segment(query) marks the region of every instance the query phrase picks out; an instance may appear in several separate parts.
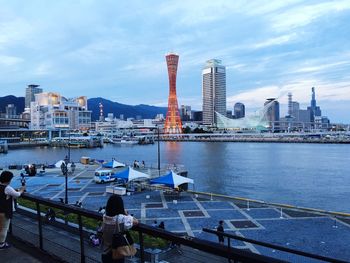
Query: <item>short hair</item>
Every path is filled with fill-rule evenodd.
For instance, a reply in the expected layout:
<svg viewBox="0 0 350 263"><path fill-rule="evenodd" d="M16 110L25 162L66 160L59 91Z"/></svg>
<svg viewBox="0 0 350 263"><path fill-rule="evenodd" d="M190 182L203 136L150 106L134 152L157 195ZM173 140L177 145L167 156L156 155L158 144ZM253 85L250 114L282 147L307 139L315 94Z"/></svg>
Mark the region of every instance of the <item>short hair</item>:
<svg viewBox="0 0 350 263"><path fill-rule="evenodd" d="M223 224L224 222L225 221L221 220L220 219L219 224Z"/></svg>
<svg viewBox="0 0 350 263"><path fill-rule="evenodd" d="M3 171L0 176L0 182L3 183L7 183L11 181L13 177L13 173L9 171Z"/></svg>

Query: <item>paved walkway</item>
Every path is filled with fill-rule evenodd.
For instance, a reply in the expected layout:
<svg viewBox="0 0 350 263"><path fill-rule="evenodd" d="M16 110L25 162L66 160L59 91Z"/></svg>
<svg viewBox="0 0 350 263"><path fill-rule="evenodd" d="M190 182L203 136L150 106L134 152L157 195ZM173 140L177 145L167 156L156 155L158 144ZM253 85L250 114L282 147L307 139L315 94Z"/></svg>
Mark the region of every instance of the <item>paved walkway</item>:
<svg viewBox="0 0 350 263"><path fill-rule="evenodd" d="M8 263L43 263L46 261L40 261L23 251L15 247L11 247L11 248L4 250L0 250L0 254L1 262Z"/></svg>
<svg viewBox="0 0 350 263"><path fill-rule="evenodd" d="M215 228L219 220L224 220L224 226L225 232L234 234L261 241L268 242L290 248L330 257L346 260L350 260L350 226L349 221L316 213L303 212L290 209L280 209L263 205L255 205L240 201L217 199L212 200L194 196L184 193L180 195L168 195L162 191L143 192L136 192L129 196L123 196L125 206L131 214L140 219L143 223L150 224L155 220L164 222L167 230L186 235L193 236L217 242L217 236L202 232L202 227ZM69 178L69 203L82 202L84 207L95 211L100 207L105 206L109 196L105 191L107 184L97 184L93 182L93 175L96 167L91 166L77 171L74 176ZM60 175L59 170L47 170L47 175L28 178L27 185L27 192L55 200L64 197L64 177ZM233 241L235 247L257 253L290 261L312 262L306 258L294 257L288 254L256 246L245 242ZM14 186L19 185L19 177L15 177Z"/></svg>

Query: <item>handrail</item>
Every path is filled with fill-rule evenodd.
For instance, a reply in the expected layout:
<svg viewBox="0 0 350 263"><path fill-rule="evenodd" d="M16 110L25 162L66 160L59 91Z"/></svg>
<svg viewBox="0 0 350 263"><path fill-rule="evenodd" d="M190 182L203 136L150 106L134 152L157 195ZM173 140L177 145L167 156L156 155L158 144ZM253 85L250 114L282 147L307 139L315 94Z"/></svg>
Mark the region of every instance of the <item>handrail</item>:
<svg viewBox="0 0 350 263"><path fill-rule="evenodd" d="M144 262L144 255L143 234L147 234L153 236L162 238L174 242L174 243L183 245L203 251L215 255L230 259L237 260L241 262L247 262L266 263L270 262L274 263L287 262L285 261L273 258L234 248L228 248L217 243L193 237L187 237L189 236L182 237L168 231L153 227L140 223L132 228L139 233L140 240L141 262ZM79 227L81 251L81 262L85 262L84 247L84 242L82 242L82 222L81 218L82 216L99 220L102 220L102 215L96 212L55 201L36 196L28 193L23 193L22 198L36 203L39 232L39 243L41 244L40 248L43 249L42 243L43 241L41 228L42 228L40 212L40 204L45 205L65 211L69 213L77 214L79 218Z"/></svg>
<svg viewBox="0 0 350 263"><path fill-rule="evenodd" d="M282 251L306 257L325 261L335 263L346 263L347 261L340 260L323 256L318 255L298 250L296 250L273 244L255 240L235 235L210 229L206 228L203 228L202 231L205 232L217 235L220 235L225 237L250 243Z"/></svg>
<svg viewBox="0 0 350 263"><path fill-rule="evenodd" d="M217 243L193 237L188 236L182 237L175 234L171 232L157 228L152 227L144 224L140 224L133 228L137 231L141 231L146 234L165 239L170 240L175 243L183 245L197 249L219 256L240 261L245 262L272 262L270 263L279 262L287 262L285 261L257 254L243 250L235 248L228 248Z"/></svg>
<svg viewBox="0 0 350 263"><path fill-rule="evenodd" d="M228 196L223 194L212 193L196 191L190 190L185 191L192 194L205 195L203 196L215 197L234 200L243 201L260 204L264 205L277 207L281 208L294 209L306 212L320 213L329 215L334 216L350 217L350 213L341 212L333 211L329 211L320 209L304 207L290 205L288 204L275 203L271 202L271 203L260 200L251 199L247 198L241 197Z"/></svg>

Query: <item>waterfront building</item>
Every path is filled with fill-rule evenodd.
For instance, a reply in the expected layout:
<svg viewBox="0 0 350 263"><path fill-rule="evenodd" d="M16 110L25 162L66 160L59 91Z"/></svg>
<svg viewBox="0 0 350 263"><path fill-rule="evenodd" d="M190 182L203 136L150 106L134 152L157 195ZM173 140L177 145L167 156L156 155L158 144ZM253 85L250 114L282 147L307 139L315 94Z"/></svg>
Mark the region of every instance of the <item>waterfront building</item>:
<svg viewBox="0 0 350 263"><path fill-rule="evenodd" d="M210 126L216 126L217 122L216 116L216 112L226 117L226 71L225 66L221 65L221 60L212 59L207 61L205 66L202 71L202 81L203 111L203 124Z"/></svg>
<svg viewBox="0 0 350 263"><path fill-rule="evenodd" d="M245 116L245 105L243 103L237 102L236 104L235 102L234 109L234 118L237 119L244 118Z"/></svg>
<svg viewBox="0 0 350 263"><path fill-rule="evenodd" d="M312 87L312 96L310 106L306 109L310 110L311 116L311 122L313 122L315 121L315 117L320 117L322 115L321 110L319 106L317 106L316 101L315 89L316 88Z"/></svg>
<svg viewBox="0 0 350 263"><path fill-rule="evenodd" d="M290 116L296 120L300 121L299 120L299 116L300 104L298 102L294 101L292 101L291 107L292 107L291 111L291 115Z"/></svg>
<svg viewBox="0 0 350 263"><path fill-rule="evenodd" d="M11 119L14 118L18 118L17 113L17 112L16 108L14 104L8 104L5 108L5 118Z"/></svg>
<svg viewBox="0 0 350 263"><path fill-rule="evenodd" d="M193 111L193 121L195 121L202 122L203 118L203 112L201 111Z"/></svg>
<svg viewBox="0 0 350 263"><path fill-rule="evenodd" d="M226 116L229 118L233 118L232 111L233 110L227 110L226 112Z"/></svg>
<svg viewBox="0 0 350 263"><path fill-rule="evenodd" d="M192 119L192 115L191 106L183 105L181 105L180 111L181 119L184 121L188 121Z"/></svg>
<svg viewBox="0 0 350 263"><path fill-rule="evenodd" d="M94 126L95 131L102 133L109 133L119 129L131 128L133 127L133 123L130 119L126 121L114 118L115 119L107 119L107 121L103 122L98 121L96 122L95 123L95 128Z"/></svg>
<svg viewBox="0 0 350 263"><path fill-rule="evenodd" d="M169 83L169 92L168 105L168 109L165 122L164 131L166 133L174 133L172 134L182 133L182 124L178 107L178 104L176 92L176 80L178 64L179 56L173 53L169 53L171 54L166 55L166 59L168 71Z"/></svg>
<svg viewBox="0 0 350 263"><path fill-rule="evenodd" d="M280 109L279 102L274 98L268 98L264 104L264 111L265 115L264 118L269 122L269 126L272 130L273 131L277 129L278 129L278 122L280 118Z"/></svg>
<svg viewBox="0 0 350 263"><path fill-rule="evenodd" d="M31 104L31 102L34 102L35 100L35 94L38 94L43 92L43 89L38 87L41 85L31 84L27 86L25 93L25 108L30 108Z"/></svg>
<svg viewBox="0 0 350 263"><path fill-rule="evenodd" d="M31 129L43 130L44 129L73 129L86 130L91 128L91 111L88 110L87 105L87 97L83 96L77 98L69 99L62 96L58 93L48 92L35 94L35 101L31 103Z"/></svg>
<svg viewBox="0 0 350 263"><path fill-rule="evenodd" d="M326 128L324 129L330 128L330 119L329 121L328 117L324 116L316 116L314 121L316 125L316 127L321 128Z"/></svg>
<svg viewBox="0 0 350 263"><path fill-rule="evenodd" d="M155 119L159 121L163 121L164 119L164 114L157 114L155 118Z"/></svg>
<svg viewBox="0 0 350 263"><path fill-rule="evenodd" d="M298 121L301 122L306 123L310 123L311 121L311 113L310 109L304 110L300 109L298 112Z"/></svg>

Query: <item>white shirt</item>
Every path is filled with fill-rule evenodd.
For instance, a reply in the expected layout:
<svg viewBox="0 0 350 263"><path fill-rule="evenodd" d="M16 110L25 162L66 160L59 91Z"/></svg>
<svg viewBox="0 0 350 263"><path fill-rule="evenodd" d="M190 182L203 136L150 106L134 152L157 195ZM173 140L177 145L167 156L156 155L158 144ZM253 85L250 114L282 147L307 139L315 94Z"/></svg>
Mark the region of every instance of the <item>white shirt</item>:
<svg viewBox="0 0 350 263"><path fill-rule="evenodd" d="M5 188L4 192L7 196L7 200L8 199L11 197L16 198L20 197L21 193L17 191L12 187L9 185L8 184Z"/></svg>
<svg viewBox="0 0 350 263"><path fill-rule="evenodd" d="M118 222L119 224L123 223L125 229L130 229L133 225L133 216L129 215L124 215L120 214L113 217L111 217L104 215L103 221L108 223L108 221L111 222L111 221Z"/></svg>

